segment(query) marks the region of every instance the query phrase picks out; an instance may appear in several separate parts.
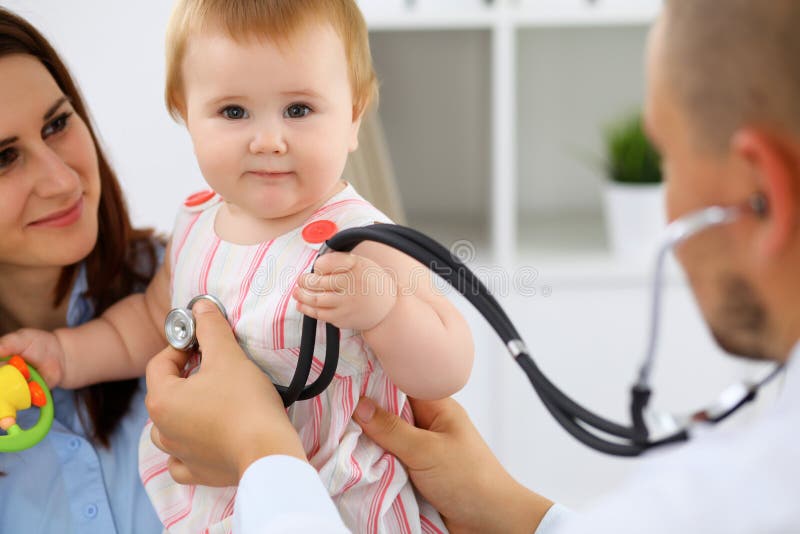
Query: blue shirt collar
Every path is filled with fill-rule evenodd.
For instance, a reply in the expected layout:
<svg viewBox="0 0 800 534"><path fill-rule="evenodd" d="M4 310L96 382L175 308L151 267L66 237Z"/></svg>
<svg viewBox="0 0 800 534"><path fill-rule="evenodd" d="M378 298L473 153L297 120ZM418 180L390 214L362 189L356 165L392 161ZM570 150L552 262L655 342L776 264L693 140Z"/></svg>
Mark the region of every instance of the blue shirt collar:
<svg viewBox="0 0 800 534"><path fill-rule="evenodd" d="M70 295L66 318L68 327L74 327L82 324L90 320L94 317L94 304L85 296L88 286L85 264L81 263L79 267L77 276Z"/></svg>

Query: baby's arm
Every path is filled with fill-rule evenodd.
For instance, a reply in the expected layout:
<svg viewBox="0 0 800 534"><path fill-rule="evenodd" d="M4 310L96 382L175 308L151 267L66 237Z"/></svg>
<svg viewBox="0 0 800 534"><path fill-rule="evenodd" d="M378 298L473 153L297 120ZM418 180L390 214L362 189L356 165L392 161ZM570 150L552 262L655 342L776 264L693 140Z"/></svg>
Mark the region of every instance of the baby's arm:
<svg viewBox="0 0 800 534"><path fill-rule="evenodd" d="M469 377L474 357L474 348L470 330L465 320L452 303L435 289L431 271L415 260L387 246L372 242L363 242L354 249L352 254L330 253L319 258L315 266L315 274L302 277L295 295L300 311L343 328L358 328L394 383L411 397L422 399L436 399L449 396L463 387Z"/></svg>
<svg viewBox="0 0 800 534"><path fill-rule="evenodd" d="M148 359L165 346L162 324L169 309L169 268L166 261L159 269L145 292L129 296L110 307L100 317L75 328L59 328L52 333L33 329L23 329L3 337L0 341L0 354L19 354L36 367L51 387L77 388L96 383L131 378L143 375Z"/></svg>
<svg viewBox="0 0 800 534"><path fill-rule="evenodd" d="M164 320L170 308L169 272L168 259L165 259L144 293L133 294L112 305L98 318L75 328L62 328L54 331L64 353L64 366L61 386L67 388L77 388L96 383L143 376L148 360L166 345L163 327Z"/></svg>

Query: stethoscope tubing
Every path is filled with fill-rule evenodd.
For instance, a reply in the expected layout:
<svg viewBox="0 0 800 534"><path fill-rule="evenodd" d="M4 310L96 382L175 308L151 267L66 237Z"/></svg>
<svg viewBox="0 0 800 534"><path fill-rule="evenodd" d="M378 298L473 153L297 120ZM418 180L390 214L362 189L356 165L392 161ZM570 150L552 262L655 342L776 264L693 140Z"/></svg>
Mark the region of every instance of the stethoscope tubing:
<svg viewBox="0 0 800 534"><path fill-rule="evenodd" d="M374 241L394 248L417 260L445 280L463 295L484 317L506 345L521 339L515 327L495 298L473 272L441 244L413 229L396 225L377 224L369 226L344 230L327 241L327 248L343 252L350 252L362 241ZM591 447L613 455L632 456L640 454L644 448L640 445L630 445L606 441L587 431L580 423L617 437L630 440L636 438L638 433L635 429L618 424L591 412L558 389L541 371L525 350L513 356L527 376L545 406L557 421L573 436Z"/></svg>
<svg viewBox="0 0 800 534"><path fill-rule="evenodd" d="M351 252L362 242L371 241L391 247L415 259L448 283L479 311L503 342L511 355L523 371L547 410L571 436L595 450L617 456L637 456L650 449L689 438L688 425L670 428L656 439L651 438L644 416L651 394L649 378L654 362L658 335L663 271L667 253L676 245L700 231L735 219L739 213L736 208L711 207L691 214L670 225L664 245L659 249L654 280L650 338L638 379L631 391L631 425L620 424L594 413L571 398L548 379L535 363L515 326L498 302L474 272L442 245L426 235L411 228L390 224L380 224L343 230L327 240L320 250L318 257L330 251ZM332 324L326 324L326 356L320 374L313 383L306 385L313 363L318 320L305 315L302 324L301 347L294 375L288 386L275 385L288 409L295 401L310 399L324 392L335 376L339 358L340 330ZM717 422L727 417L755 396L759 388L779 374L777 369L768 377L749 389L748 394L735 405L706 419L710 422ZM695 415L712 414L713 409Z"/></svg>

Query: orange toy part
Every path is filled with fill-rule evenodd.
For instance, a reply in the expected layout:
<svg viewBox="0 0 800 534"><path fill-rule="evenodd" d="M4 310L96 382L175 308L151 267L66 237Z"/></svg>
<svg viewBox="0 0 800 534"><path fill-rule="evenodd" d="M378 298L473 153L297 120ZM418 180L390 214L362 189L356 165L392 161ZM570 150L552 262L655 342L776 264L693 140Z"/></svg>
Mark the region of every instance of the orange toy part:
<svg viewBox="0 0 800 534"><path fill-rule="evenodd" d="M31 402L34 406L39 407L44 407L47 403L47 398L45 393L39 384L35 382L28 383L31 396Z"/></svg>
<svg viewBox="0 0 800 534"><path fill-rule="evenodd" d="M26 381L31 381L31 375L26 363L24 361L19 355L14 355L9 359L8 364L11 365L20 371Z"/></svg>

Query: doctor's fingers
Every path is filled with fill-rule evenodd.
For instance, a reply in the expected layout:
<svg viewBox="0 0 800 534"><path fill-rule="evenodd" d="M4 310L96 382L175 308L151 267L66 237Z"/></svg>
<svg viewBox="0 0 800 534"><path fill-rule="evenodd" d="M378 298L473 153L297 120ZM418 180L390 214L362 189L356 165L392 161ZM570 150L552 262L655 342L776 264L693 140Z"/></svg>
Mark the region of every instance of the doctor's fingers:
<svg viewBox="0 0 800 534"><path fill-rule="evenodd" d="M442 445L440 436L432 432L416 428L395 414L386 411L376 405L371 399L362 398L357 406L353 417L362 428L363 432L380 446L397 457L412 471L427 470L436 467L440 458L439 450Z"/></svg>
<svg viewBox="0 0 800 534"><path fill-rule="evenodd" d="M219 469L200 467L205 463L201 460L187 462L181 459L184 455L184 451L179 449L178 443L167 439L161 434L156 426L152 426L150 433L151 440L158 449L169 455L167 466L173 479L180 484L200 484L210 486L228 486L237 484L236 479ZM192 458L189 454L186 458Z"/></svg>
<svg viewBox="0 0 800 534"><path fill-rule="evenodd" d="M208 468L199 462L187 462L176 456L170 456L167 463L168 470L173 479L180 484L187 485L201 485L215 487L226 487L238 485L238 481L235 477L231 478L228 474L216 468L211 464Z"/></svg>
<svg viewBox="0 0 800 534"><path fill-rule="evenodd" d="M181 372L184 367L189 356L186 352L179 351L171 347L167 347L159 353L154 356L148 363L146 369L146 381L148 397L151 397L151 393L159 391L164 387L171 388L180 378Z"/></svg>
<svg viewBox="0 0 800 534"><path fill-rule="evenodd" d="M145 406L151 419L155 425L161 425L180 424L180 414L175 413L175 404L176 400L175 393L185 380L180 375L189 355L168 346L149 361L146 368L146 383L147 391L145 399Z"/></svg>
<svg viewBox="0 0 800 534"><path fill-rule="evenodd" d="M414 415L415 425L419 428L443 433L448 432L456 432L474 427L465 409L456 401L450 397L437 400L419 400L408 397Z"/></svg>
<svg viewBox="0 0 800 534"><path fill-rule="evenodd" d="M163 435L159 429L159 427L153 424L150 431L150 437L152 442L158 449L167 454L172 456L180 453L178 452L179 444L176 442L171 440Z"/></svg>
<svg viewBox="0 0 800 534"><path fill-rule="evenodd" d="M192 309L196 323L196 335L199 347L203 355L203 368L215 367L219 365L229 365L238 359L247 360L246 356L236 341L230 324L215 305L205 300L199 300Z"/></svg>

